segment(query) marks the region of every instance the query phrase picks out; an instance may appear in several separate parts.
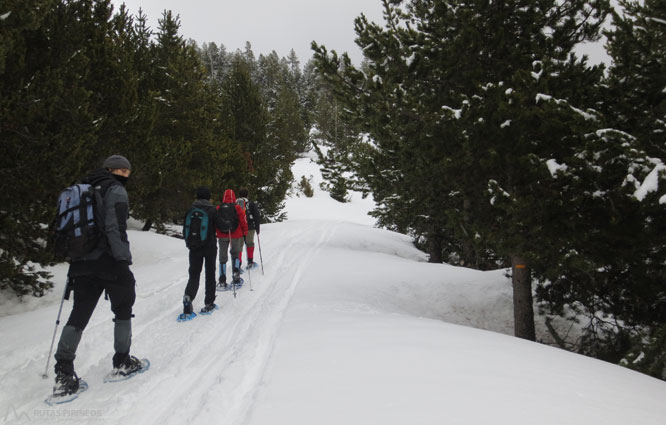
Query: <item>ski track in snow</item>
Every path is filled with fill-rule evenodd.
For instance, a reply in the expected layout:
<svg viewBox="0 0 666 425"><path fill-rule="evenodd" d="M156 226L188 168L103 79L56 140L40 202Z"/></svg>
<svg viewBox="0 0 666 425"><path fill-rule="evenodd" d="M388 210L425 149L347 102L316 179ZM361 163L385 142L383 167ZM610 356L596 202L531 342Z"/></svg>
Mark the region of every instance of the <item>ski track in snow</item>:
<svg viewBox="0 0 666 425"><path fill-rule="evenodd" d="M265 262L266 275L261 276L261 266L245 274L245 283L234 300L232 292L218 292L216 302L221 308L210 316L199 315L192 321L177 323L176 317L182 308L181 299L187 280L187 273L181 274L161 287L153 283L148 291L142 292L142 282L138 281L133 337L132 354L140 358L146 357L151 360L151 370L128 381L102 384L103 376L110 370L113 342L113 329L107 313L103 319L95 313L83 336L75 363L77 373L89 383L90 388L76 400L56 407L60 409L82 409L100 412L100 417L105 423L180 424L204 420L219 424L241 424L247 421L259 387L271 356L276 336L288 305L312 258L333 235L338 225L334 222L312 222L282 226L277 234L272 235L274 250L269 245L262 248L274 254ZM35 376L43 372L50 336L48 342L18 347L2 356L2 361L13 365L1 378L3 383L17 389L11 396L16 400L34 400L26 404L1 402L2 411L31 412L43 411L48 407L42 402L49 394L53 382L52 359L47 381ZM203 304L204 286L203 277L194 304L196 312ZM71 311L71 300L64 305L58 337ZM35 413L29 423L53 423L54 417L41 417ZM110 309L102 297L95 311ZM96 354L108 347L108 354L100 358ZM250 291L250 279L254 290ZM317 240L310 240L316 234Z"/></svg>

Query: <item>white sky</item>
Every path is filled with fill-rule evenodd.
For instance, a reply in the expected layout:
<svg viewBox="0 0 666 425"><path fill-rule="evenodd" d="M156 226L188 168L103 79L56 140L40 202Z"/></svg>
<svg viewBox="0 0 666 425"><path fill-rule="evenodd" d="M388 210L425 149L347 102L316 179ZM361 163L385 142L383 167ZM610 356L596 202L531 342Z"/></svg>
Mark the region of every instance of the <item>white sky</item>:
<svg viewBox="0 0 666 425"><path fill-rule="evenodd" d="M250 1L236 0L111 0L116 9L124 2L132 14L136 15L140 7L148 17L150 26L157 30L158 20L165 8L180 16L181 34L187 39L194 39L200 44L208 42L222 43L230 52L245 48L246 41L250 42L255 55L267 54L275 50L280 57L287 57L291 49L295 51L302 65L313 55L310 45L313 40L326 46L328 50L335 50L339 53L348 52L355 63L360 63L362 58L361 51L355 43L354 19L364 12L371 21L382 22L381 0L337 0L333 1L303 0L254 0Z"/></svg>

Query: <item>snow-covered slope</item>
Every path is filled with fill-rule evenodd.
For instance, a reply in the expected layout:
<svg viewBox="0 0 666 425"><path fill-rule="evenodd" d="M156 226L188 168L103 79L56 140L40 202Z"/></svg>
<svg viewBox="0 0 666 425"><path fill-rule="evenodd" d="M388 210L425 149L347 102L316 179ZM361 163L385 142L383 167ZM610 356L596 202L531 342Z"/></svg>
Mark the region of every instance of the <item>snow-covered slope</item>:
<svg viewBox="0 0 666 425"><path fill-rule="evenodd" d="M88 381L90 389L71 403L49 408L42 401L51 391L53 371L45 381L42 377L63 286L44 301L17 308L0 320L0 413L6 423L51 423L55 420L79 423L173 424L194 423L263 425L292 424L590 424L663 424L666 413L666 383L623 368L512 337L511 286L503 271L480 272L452 266L428 264L405 236L371 227L372 220L365 216L370 204L353 193L351 204L338 204L316 188L319 177L315 166L304 157L294 167L296 177L314 175L315 198L294 197L287 202L288 222L264 225L260 237L264 267L245 274L246 283L235 300L229 291L218 296L219 312L183 323L176 323L187 278L187 251L181 240L135 230L130 232L137 288L132 354L152 360L151 370L126 382L103 384L101 379L110 370L113 347L113 323L109 305L102 297L80 345L76 362L77 373ZM63 324L72 306L68 300L63 310ZM194 305L202 306L203 283ZM61 278L65 268L55 270Z"/></svg>

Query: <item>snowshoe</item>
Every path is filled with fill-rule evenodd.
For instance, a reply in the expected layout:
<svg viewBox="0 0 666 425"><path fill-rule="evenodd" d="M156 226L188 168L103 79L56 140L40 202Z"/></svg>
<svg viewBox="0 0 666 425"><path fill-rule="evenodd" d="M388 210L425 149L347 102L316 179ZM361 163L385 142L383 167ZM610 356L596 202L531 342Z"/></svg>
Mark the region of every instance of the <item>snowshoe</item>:
<svg viewBox="0 0 666 425"><path fill-rule="evenodd" d="M200 312L200 314L205 315L209 315L213 313L215 309L216 310L220 308L215 304L214 303L212 304L208 304L203 307Z"/></svg>
<svg viewBox="0 0 666 425"><path fill-rule="evenodd" d="M249 261L246 267L246 270L250 270L254 269L258 267L258 264L255 262Z"/></svg>
<svg viewBox="0 0 666 425"><path fill-rule="evenodd" d="M230 289L228 284L225 282L223 283L219 283L216 287L216 291L220 292L223 291L227 291Z"/></svg>
<svg viewBox="0 0 666 425"><path fill-rule="evenodd" d="M138 374L144 372L150 368L150 361L145 358L141 360L131 355L124 363L119 366L114 368L104 379L104 383L111 382L116 382L129 379Z"/></svg>
<svg viewBox="0 0 666 425"><path fill-rule="evenodd" d="M53 388L53 394L44 401L49 405L65 403L73 400L78 397L79 394L87 389L87 383L79 378L73 370L73 368L69 371L63 371L61 370L56 372L55 384Z"/></svg>
<svg viewBox="0 0 666 425"><path fill-rule="evenodd" d="M79 386L75 393L59 395L53 394L49 396L43 401L50 406L58 404L68 403L78 398L81 393L88 389L88 383L82 379L79 378Z"/></svg>
<svg viewBox="0 0 666 425"><path fill-rule="evenodd" d="M196 317L196 313L192 312L190 313L183 313L179 314L177 318L177 322L183 322L191 320Z"/></svg>

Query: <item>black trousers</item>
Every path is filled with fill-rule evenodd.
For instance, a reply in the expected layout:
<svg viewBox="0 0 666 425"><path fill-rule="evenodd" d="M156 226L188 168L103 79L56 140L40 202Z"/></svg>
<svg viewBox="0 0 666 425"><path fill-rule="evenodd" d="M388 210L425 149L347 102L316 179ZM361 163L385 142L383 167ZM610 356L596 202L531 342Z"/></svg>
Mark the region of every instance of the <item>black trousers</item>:
<svg viewBox="0 0 666 425"><path fill-rule="evenodd" d="M130 320L132 316L132 308L136 299L135 284L135 280L133 274L129 272L120 275L115 279L105 279L94 276L80 276L71 278L74 288L74 299L73 308L67 323L67 325L73 326L83 331L87 325L92 315L102 293L106 290L111 304L111 309L115 315L115 320Z"/></svg>
<svg viewBox="0 0 666 425"><path fill-rule="evenodd" d="M55 357L57 362L55 366L56 373L61 371L70 374L74 373L73 362L76 356L76 352L83 333L95 309L101 295L106 289L111 305L111 310L115 313L114 336L114 345L115 353L113 359L113 367L118 367L128 359L131 342L131 326L132 310L136 297L134 277L126 264L121 264L96 275L82 275L72 276L75 272L70 274L70 285L73 285L74 299L72 311L66 324L62 331Z"/></svg>
<svg viewBox="0 0 666 425"><path fill-rule="evenodd" d="M217 253L217 248L216 244L212 244L196 250L192 249L189 253L189 278L185 293L193 302L198 291L202 268L205 264L205 295L204 304L210 304L214 303L216 296L216 272L215 268Z"/></svg>

